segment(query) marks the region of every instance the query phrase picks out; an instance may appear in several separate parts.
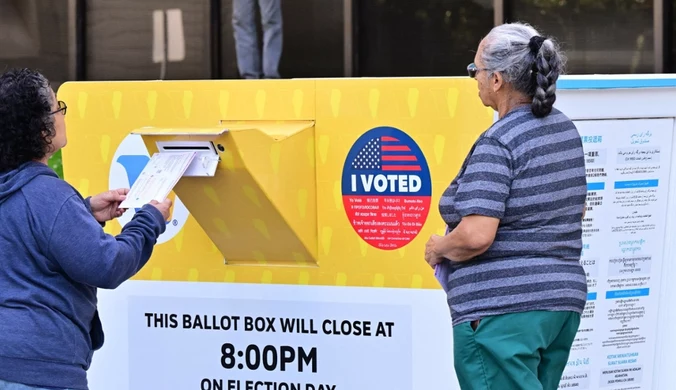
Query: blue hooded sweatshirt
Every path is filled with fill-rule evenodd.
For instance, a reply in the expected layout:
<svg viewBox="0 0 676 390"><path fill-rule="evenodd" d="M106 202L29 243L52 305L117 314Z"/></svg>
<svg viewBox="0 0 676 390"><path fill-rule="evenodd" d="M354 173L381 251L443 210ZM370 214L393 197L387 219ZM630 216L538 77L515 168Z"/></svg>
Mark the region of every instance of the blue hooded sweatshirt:
<svg viewBox="0 0 676 390"><path fill-rule="evenodd" d="M44 164L31 161L12 171L0 174L0 379L32 386L52 388L88 389L86 372L90 365L93 353L103 345L104 336L97 310L96 288L113 289L137 273L148 261L158 237L166 227L162 214L153 206L145 205L116 237L106 234L89 210L89 198L85 199L71 186L56 175L54 171Z"/></svg>

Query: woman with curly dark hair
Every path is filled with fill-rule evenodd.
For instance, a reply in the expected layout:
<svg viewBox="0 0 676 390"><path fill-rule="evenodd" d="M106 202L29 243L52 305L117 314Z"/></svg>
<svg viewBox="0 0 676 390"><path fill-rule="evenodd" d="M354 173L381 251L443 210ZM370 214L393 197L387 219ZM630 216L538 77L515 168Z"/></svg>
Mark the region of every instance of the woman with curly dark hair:
<svg viewBox="0 0 676 390"><path fill-rule="evenodd" d="M109 235L101 229L104 223L123 214L118 207L128 189L110 191L85 199L72 186L60 179L47 164L48 159L67 143L64 117L67 111L66 103L57 100L46 78L38 72L23 69L8 71L0 76L0 232L0 390L57 389L88 389L86 371L89 367L93 353L103 345L103 332L96 307L96 288L113 289L138 272L149 259L159 235L164 231L171 201L144 206L116 237Z"/></svg>

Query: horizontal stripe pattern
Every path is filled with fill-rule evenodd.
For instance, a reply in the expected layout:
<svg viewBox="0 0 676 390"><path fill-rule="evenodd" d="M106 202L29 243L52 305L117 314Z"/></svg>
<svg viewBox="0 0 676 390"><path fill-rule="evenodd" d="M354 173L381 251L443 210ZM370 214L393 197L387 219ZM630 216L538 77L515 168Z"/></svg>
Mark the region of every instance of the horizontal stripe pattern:
<svg viewBox="0 0 676 390"><path fill-rule="evenodd" d="M580 277L575 273L571 273L575 269L565 268L553 269L538 273L532 272L535 270L527 269L523 269L523 275L508 277L502 276L495 278L490 274L484 276L484 281L474 280L470 283L460 284L454 291L455 295L451 298L456 302L461 303L481 297L481 293L491 295L495 289L502 288L513 288L518 285L517 291L522 291L522 289L528 285L540 286L546 283L551 283L550 286L554 286L557 283L564 282L579 283ZM475 291L479 291L478 295Z"/></svg>
<svg viewBox="0 0 676 390"><path fill-rule="evenodd" d="M451 231L458 225L464 216L477 214L501 219L495 240L488 250L476 258L462 263L446 262L441 266L450 267L447 291L454 325L488 316L531 310L571 310L582 314L587 298L587 282L585 273L579 262L582 248L581 230L582 214L587 192L584 155L580 136L573 122L556 108L545 118L535 118L525 105L509 113L480 136L467 156L459 173L443 194L439 203L439 212Z"/></svg>

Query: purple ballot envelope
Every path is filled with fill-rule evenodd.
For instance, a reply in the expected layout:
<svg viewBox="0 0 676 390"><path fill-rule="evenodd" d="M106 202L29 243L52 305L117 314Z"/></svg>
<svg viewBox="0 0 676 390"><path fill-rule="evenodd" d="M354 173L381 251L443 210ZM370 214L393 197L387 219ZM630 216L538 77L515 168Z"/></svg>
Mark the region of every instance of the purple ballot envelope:
<svg viewBox="0 0 676 390"><path fill-rule="evenodd" d="M436 278L446 293L447 291L447 287L449 272L450 268L447 260L445 262L435 265L434 274ZM445 234L449 234L449 229L447 225Z"/></svg>
<svg viewBox="0 0 676 390"><path fill-rule="evenodd" d="M447 291L447 287L449 272L449 264L445 263L442 263L435 265L435 271L434 269L435 276L441 286L444 290L445 292L449 292Z"/></svg>

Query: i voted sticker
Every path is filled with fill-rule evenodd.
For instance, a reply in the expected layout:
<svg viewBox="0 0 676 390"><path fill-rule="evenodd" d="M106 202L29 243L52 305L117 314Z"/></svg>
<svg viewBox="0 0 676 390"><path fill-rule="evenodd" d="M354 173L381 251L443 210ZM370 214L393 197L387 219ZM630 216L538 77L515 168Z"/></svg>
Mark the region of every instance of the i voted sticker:
<svg viewBox="0 0 676 390"><path fill-rule="evenodd" d="M431 181L429 168L424 155L414 140L401 130L391 127L377 127L366 132L354 144L347 155L342 174L342 195L344 208L350 223L358 235L366 242L376 248L384 250L394 250L405 246L419 234L429 214L431 199Z"/></svg>

